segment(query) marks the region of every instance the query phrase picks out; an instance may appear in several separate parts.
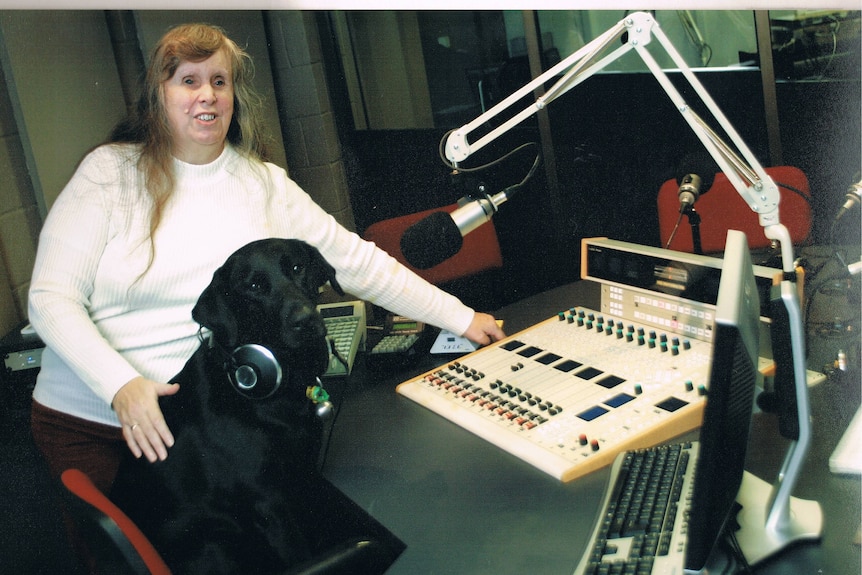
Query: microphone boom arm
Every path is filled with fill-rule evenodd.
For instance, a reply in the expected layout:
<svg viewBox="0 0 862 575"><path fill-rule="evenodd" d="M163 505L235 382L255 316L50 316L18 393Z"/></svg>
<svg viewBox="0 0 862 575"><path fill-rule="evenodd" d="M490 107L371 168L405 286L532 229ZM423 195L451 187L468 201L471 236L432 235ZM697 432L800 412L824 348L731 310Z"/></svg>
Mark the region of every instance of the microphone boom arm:
<svg viewBox="0 0 862 575"><path fill-rule="evenodd" d="M779 221L778 206L780 195L777 186L739 135L675 48L652 15L644 12L637 12L627 16L602 34L470 122L451 132L445 142L445 157L456 167L471 155L545 107L559 97L632 50L642 59L683 118L725 174L740 195L758 216L766 238L780 242L782 247L782 267L785 272L794 272L794 260L789 233ZM648 50L654 36L698 96L739 151L735 151L693 111ZM540 96L525 108L472 142L468 139L473 132L559 75L558 80ZM601 57L610 46L626 34L629 39L606 56Z"/></svg>

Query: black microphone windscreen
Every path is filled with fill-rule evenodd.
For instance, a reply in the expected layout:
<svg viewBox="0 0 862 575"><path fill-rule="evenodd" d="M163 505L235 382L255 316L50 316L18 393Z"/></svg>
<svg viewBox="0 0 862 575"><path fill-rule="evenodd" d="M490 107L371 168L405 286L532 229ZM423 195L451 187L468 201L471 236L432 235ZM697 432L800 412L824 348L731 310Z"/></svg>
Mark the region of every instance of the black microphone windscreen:
<svg viewBox="0 0 862 575"><path fill-rule="evenodd" d="M428 269L455 255L461 248L463 241L462 234L452 218L446 211L433 213L405 230L400 243L401 250L406 260L414 267L420 269Z"/></svg>

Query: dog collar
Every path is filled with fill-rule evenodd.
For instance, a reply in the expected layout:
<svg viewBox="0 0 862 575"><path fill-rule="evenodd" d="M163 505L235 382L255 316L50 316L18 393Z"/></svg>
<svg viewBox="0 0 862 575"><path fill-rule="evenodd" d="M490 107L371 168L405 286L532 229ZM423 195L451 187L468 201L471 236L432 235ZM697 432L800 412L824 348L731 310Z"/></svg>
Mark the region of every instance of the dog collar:
<svg viewBox="0 0 862 575"><path fill-rule="evenodd" d="M316 415L322 419L328 419L331 415L333 410L333 406L329 399L330 397L327 391L322 387L322 383L319 377L315 377L317 385L307 387L306 392L306 396L310 401L317 406L316 410Z"/></svg>

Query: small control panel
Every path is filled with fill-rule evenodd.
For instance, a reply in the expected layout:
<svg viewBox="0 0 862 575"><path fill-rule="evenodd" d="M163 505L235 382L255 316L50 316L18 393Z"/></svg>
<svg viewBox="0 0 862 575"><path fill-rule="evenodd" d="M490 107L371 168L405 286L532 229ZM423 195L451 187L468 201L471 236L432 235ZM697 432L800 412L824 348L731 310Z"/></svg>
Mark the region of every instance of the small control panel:
<svg viewBox="0 0 862 575"><path fill-rule="evenodd" d="M393 334L385 335L372 349L370 353L378 355L394 353L405 353L419 340L420 334L416 333L413 334Z"/></svg>
<svg viewBox="0 0 862 575"><path fill-rule="evenodd" d="M425 327L424 323L402 316L389 313L386 317L382 336L370 350L367 359L372 367L383 367L395 364L407 364L417 355L419 346L422 340Z"/></svg>

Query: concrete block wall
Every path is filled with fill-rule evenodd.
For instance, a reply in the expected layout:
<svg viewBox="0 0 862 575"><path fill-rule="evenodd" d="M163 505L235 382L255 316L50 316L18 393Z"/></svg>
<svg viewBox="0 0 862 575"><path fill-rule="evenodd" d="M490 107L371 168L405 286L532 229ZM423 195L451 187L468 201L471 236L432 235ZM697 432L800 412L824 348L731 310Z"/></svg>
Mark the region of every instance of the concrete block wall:
<svg viewBox="0 0 862 575"><path fill-rule="evenodd" d="M270 44L270 57L286 155L291 177L343 225L354 231L355 225L340 142L332 109L324 69L317 24L314 13L302 11L276 11L264 13L264 21Z"/></svg>
<svg viewBox="0 0 862 575"><path fill-rule="evenodd" d="M0 69L0 336L11 331L26 319L27 295L41 222L37 205L27 170L17 127L6 87L6 78Z"/></svg>

